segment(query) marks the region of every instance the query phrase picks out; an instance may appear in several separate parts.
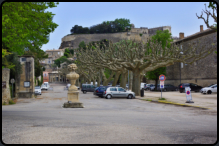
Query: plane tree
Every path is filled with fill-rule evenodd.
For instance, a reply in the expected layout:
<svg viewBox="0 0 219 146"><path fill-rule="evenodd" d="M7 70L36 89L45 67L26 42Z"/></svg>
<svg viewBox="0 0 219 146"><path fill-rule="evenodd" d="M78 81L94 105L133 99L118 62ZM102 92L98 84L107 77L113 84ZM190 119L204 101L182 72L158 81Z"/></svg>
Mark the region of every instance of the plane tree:
<svg viewBox="0 0 219 146"><path fill-rule="evenodd" d="M183 49L180 48L179 44L172 43L169 47L167 42L163 48L162 43L156 40L152 40L148 39L146 43L126 40L119 44L115 44L111 43L109 45L105 51L96 45L96 49L86 49L86 51L80 51L79 60L85 58L83 63L88 64L86 65L92 64L96 66L118 67L117 70L120 67L132 71L133 75L133 82L132 91L135 92L136 96L140 96L140 84L141 74L144 70L144 72L152 71L158 68L162 67L166 67L172 65L176 62L182 62L187 64L191 64L198 60L202 59L211 53L216 49L216 45L212 45L211 41L213 40L205 38L204 40L198 40L196 44L188 43L181 43Z"/></svg>

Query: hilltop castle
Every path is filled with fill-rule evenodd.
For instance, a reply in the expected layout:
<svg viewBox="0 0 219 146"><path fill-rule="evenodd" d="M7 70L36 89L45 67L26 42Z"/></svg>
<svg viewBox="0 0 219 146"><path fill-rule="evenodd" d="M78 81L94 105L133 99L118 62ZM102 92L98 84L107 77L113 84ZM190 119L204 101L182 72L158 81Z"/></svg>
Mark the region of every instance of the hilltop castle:
<svg viewBox="0 0 219 146"><path fill-rule="evenodd" d="M59 48L60 49L64 49L68 48L70 49L74 49L78 48L80 42L83 41L87 44L92 41L99 41L103 39L111 40L114 43L124 39L133 40L138 40L136 41L145 40L153 35L155 35L157 30L163 30L161 31L168 30L171 34L171 26L165 26L153 28L147 29L149 28L145 27L135 28L134 24L132 24L131 29L130 31L126 32L111 33L95 34L83 34L69 35L65 36L62 38L62 42ZM139 35L142 34L141 36Z"/></svg>

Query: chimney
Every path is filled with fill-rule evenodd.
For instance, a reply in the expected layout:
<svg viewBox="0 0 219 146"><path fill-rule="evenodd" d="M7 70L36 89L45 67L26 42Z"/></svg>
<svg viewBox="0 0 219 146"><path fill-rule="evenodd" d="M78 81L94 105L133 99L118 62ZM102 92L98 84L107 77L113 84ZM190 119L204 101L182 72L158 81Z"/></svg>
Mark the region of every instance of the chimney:
<svg viewBox="0 0 219 146"><path fill-rule="evenodd" d="M184 38L184 33L180 32L182 33L179 33L179 38L182 39Z"/></svg>
<svg viewBox="0 0 219 146"><path fill-rule="evenodd" d="M203 25L200 25L200 32L204 31L203 30Z"/></svg>

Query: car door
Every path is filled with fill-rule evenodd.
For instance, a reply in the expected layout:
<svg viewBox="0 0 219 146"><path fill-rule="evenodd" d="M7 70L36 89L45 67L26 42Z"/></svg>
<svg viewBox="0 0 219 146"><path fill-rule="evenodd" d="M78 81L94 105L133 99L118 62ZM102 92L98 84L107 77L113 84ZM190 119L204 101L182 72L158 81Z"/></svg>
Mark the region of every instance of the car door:
<svg viewBox="0 0 219 146"><path fill-rule="evenodd" d="M118 87L118 97L127 97L126 93L124 89L120 87Z"/></svg>
<svg viewBox="0 0 219 146"><path fill-rule="evenodd" d="M88 92L91 92L91 85L86 85L86 89L84 89Z"/></svg>
<svg viewBox="0 0 219 146"><path fill-rule="evenodd" d="M118 92L116 87L112 87L111 89L110 87L110 93L112 96L113 97L118 97Z"/></svg>
<svg viewBox="0 0 219 146"><path fill-rule="evenodd" d="M96 87L93 85L89 85L91 86L90 91L90 92L94 92L94 91Z"/></svg>
<svg viewBox="0 0 219 146"><path fill-rule="evenodd" d="M212 92L217 92L217 85L215 85L214 87L213 85Z"/></svg>
<svg viewBox="0 0 219 146"><path fill-rule="evenodd" d="M196 88L195 84L191 83L190 84L191 91L196 91L197 89L196 90L197 86Z"/></svg>

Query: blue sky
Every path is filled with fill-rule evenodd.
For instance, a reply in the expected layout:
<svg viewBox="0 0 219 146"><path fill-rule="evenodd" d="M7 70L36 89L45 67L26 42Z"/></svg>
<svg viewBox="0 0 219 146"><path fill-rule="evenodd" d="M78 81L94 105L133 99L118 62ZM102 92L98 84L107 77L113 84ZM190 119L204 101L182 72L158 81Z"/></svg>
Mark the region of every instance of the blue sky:
<svg viewBox="0 0 219 146"><path fill-rule="evenodd" d="M79 25L85 27L89 27L103 22L104 21L112 21L118 18L124 18L129 19L131 23L135 24L135 28L146 27L151 28L163 26L171 26L172 36L176 36L179 37L179 32L184 32L185 37L193 34L200 31L200 25L203 25L205 31L207 27L202 19L197 19L196 14L201 16L202 9L205 9L205 3L208 5L209 2L60 2L58 6L47 10L55 14L53 21L59 25L54 32L50 34L50 41L46 44L42 46L41 50L54 49L58 49L61 44L61 40L65 35L70 34L70 29L75 25ZM208 22L212 25L214 22L211 17ZM206 18L206 13L202 16Z"/></svg>

